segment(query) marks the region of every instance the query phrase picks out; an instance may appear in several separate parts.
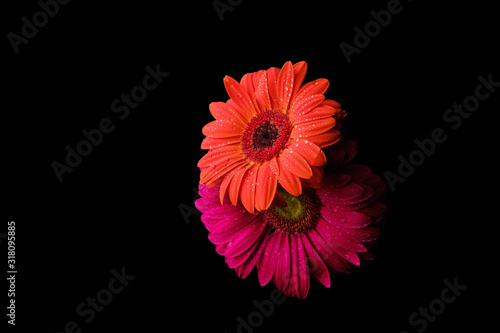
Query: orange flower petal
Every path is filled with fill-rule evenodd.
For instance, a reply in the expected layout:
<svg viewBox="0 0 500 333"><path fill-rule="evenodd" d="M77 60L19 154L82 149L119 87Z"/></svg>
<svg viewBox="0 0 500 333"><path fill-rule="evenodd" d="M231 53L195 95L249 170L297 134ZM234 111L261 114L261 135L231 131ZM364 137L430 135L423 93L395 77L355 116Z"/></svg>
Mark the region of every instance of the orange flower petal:
<svg viewBox="0 0 500 333"><path fill-rule="evenodd" d="M241 165L235 168L226 175L222 181L221 186L219 192L219 196L221 204L222 205L224 204L224 200L225 194L234 176L242 169L244 169L244 165Z"/></svg>
<svg viewBox="0 0 500 333"><path fill-rule="evenodd" d="M317 145L306 139L296 139L291 146L295 152L298 152L307 162L311 166L321 166L325 164L327 160L325 155L321 148L320 149Z"/></svg>
<svg viewBox="0 0 500 333"><path fill-rule="evenodd" d="M267 72L264 70L260 70L256 72L255 72L252 78L253 78L253 81L255 89L256 90L261 77Z"/></svg>
<svg viewBox="0 0 500 333"><path fill-rule="evenodd" d="M309 112L319 105L325 99L324 95L320 94L310 95L306 97L298 97L294 100L290 109L290 118L293 124L295 123L299 117Z"/></svg>
<svg viewBox="0 0 500 333"><path fill-rule="evenodd" d="M334 108L342 109L341 104L333 100L329 99L325 99L325 100L322 104L330 106Z"/></svg>
<svg viewBox="0 0 500 333"><path fill-rule="evenodd" d="M223 146L233 144L237 144L241 142L241 135L232 137L224 138L215 138L207 137L203 140L201 145L201 149L214 149L219 148Z"/></svg>
<svg viewBox="0 0 500 333"><path fill-rule="evenodd" d="M244 157L240 156L236 158L233 158L228 162L221 160L207 168L202 170L201 174L203 174L203 182L207 184L215 182L219 183L225 175L232 170L237 167L239 167L247 163ZM205 173L202 171L206 171Z"/></svg>
<svg viewBox="0 0 500 333"><path fill-rule="evenodd" d="M268 84L268 79L267 72L264 71L261 75L261 76L256 87L255 94L256 99L259 106L260 111L263 111L271 108L271 103L269 95Z"/></svg>
<svg viewBox="0 0 500 333"><path fill-rule="evenodd" d="M302 192L302 187L301 183L300 178L293 174L289 171L283 168L280 168L280 174L278 178L278 180L281 186L289 193L294 196L299 196ZM279 161L280 165L281 167L281 161L280 163Z"/></svg>
<svg viewBox="0 0 500 333"><path fill-rule="evenodd" d="M277 85L278 101L279 101L278 105L278 109L283 112L286 112L288 109L290 101L292 94L294 82L294 73L292 63L289 61L285 63L285 64L280 71L278 77Z"/></svg>
<svg viewBox="0 0 500 333"><path fill-rule="evenodd" d="M294 97L298 91L301 85L306 74L307 68L307 64L304 60L293 65L294 75L294 83L291 100L293 101Z"/></svg>
<svg viewBox="0 0 500 333"><path fill-rule="evenodd" d="M247 170L243 177L240 189L240 195L241 201L244 207L253 215L255 211L255 192L256 181L259 169L258 165L254 164Z"/></svg>
<svg viewBox="0 0 500 333"><path fill-rule="evenodd" d="M207 182L206 185L209 188L213 187L217 185L222 181L220 180L222 179L219 178L215 179L215 180L211 182Z"/></svg>
<svg viewBox="0 0 500 333"><path fill-rule="evenodd" d="M237 157L241 154L243 157L243 153L241 149L241 145L237 144L231 144L233 145L228 145L220 147L221 148L212 149L203 156L200 160L197 165L199 167L207 167L220 159L224 158L228 159L232 158Z"/></svg>
<svg viewBox="0 0 500 333"><path fill-rule="evenodd" d="M304 122L299 123L295 125L292 131L292 136L295 137L306 138L310 138L314 136L319 135L331 129L335 126L336 122L332 116L327 118L315 119L315 120Z"/></svg>
<svg viewBox="0 0 500 333"><path fill-rule="evenodd" d="M331 145L334 144L340 140L341 136L341 134L339 130L335 129L334 130L328 131L322 134L318 135L308 138L308 140L312 142L317 145L319 146L317 147L323 148Z"/></svg>
<svg viewBox="0 0 500 333"><path fill-rule="evenodd" d="M209 109L213 117L218 120L230 120L234 122L239 125L244 127L247 122L247 118L245 115L241 114L235 109L223 102L213 102L209 104Z"/></svg>
<svg viewBox="0 0 500 333"><path fill-rule="evenodd" d="M258 106L257 102L255 98L255 94L254 77L257 73L249 73L244 75L240 81L241 86L245 89L249 96L251 101L252 101L253 108L257 110L258 112Z"/></svg>
<svg viewBox="0 0 500 333"><path fill-rule="evenodd" d="M221 120L216 120L209 123L203 127L202 131L204 135L208 137L223 138L231 137L235 136L242 135L245 129L245 127L239 124L232 121L233 120L219 119Z"/></svg>
<svg viewBox="0 0 500 333"><path fill-rule="evenodd" d="M324 118L332 117L336 114L336 110L333 108L329 106L318 106L313 109L309 112L297 118L297 122L307 121L304 119L307 118L313 118L317 119Z"/></svg>
<svg viewBox="0 0 500 333"><path fill-rule="evenodd" d="M258 174L256 186L256 194L255 203L256 209L260 211L265 210L270 206L275 196L276 191L277 187L277 179L276 175L272 172L270 167L270 163L265 163L260 166Z"/></svg>
<svg viewBox="0 0 500 333"><path fill-rule="evenodd" d="M270 161L270 168L274 173L277 176L279 176L280 172L280 168L278 164L277 157L273 157Z"/></svg>
<svg viewBox="0 0 500 333"><path fill-rule="evenodd" d="M247 92L240 83L235 80L229 76L224 77L224 84L227 92L231 99L239 109L248 115L252 116L257 114L256 105L253 105L252 100Z"/></svg>
<svg viewBox="0 0 500 333"><path fill-rule="evenodd" d="M289 148L284 150L280 157L281 167L282 165L282 170L285 169L291 172L295 175L301 178L310 178L312 175L312 171L309 165L305 159L297 152L293 149Z"/></svg>
<svg viewBox="0 0 500 333"><path fill-rule="evenodd" d="M344 118L346 114L346 112L339 103L333 100L329 99L325 99L320 105L321 106L329 106L335 109L335 113L333 117L337 120L340 120Z"/></svg>
<svg viewBox="0 0 500 333"><path fill-rule="evenodd" d="M309 95L320 94L324 94L328 88L329 86L329 82L327 79L321 78L308 83L302 86L299 90L296 96L296 98L301 98L306 97Z"/></svg>
<svg viewBox="0 0 500 333"><path fill-rule="evenodd" d="M229 189L229 194L231 202L234 206L236 206L238 201L240 188L243 177L249 167L249 165L246 166L237 170L233 176L230 182Z"/></svg>
<svg viewBox="0 0 500 333"><path fill-rule="evenodd" d="M272 67L267 70L267 78L269 94L272 108L274 109L278 109L279 103L278 93L277 88L278 76L280 71L277 67Z"/></svg>

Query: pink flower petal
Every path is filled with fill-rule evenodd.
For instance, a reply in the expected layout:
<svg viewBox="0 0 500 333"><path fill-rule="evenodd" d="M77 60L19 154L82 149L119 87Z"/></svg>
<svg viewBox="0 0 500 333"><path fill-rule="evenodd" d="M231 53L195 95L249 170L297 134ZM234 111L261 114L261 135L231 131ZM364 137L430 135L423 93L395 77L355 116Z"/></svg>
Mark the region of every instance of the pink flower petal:
<svg viewBox="0 0 500 333"><path fill-rule="evenodd" d="M349 235L355 238L360 241L365 242L370 242L375 240L379 237L380 233L379 228L367 227L366 228L358 229L351 229L345 230Z"/></svg>
<svg viewBox="0 0 500 333"><path fill-rule="evenodd" d="M262 215L256 215L254 219L249 223L232 236L234 236L228 245L225 254L226 257L233 257L237 256L241 254L249 248L259 237L262 233L267 224L264 220Z"/></svg>
<svg viewBox="0 0 500 333"><path fill-rule="evenodd" d="M276 266L278 259L279 250L281 246L281 232L274 231L268 238L265 244L257 265L259 282L261 286L265 285L270 281L273 276L275 272Z"/></svg>
<svg viewBox="0 0 500 333"><path fill-rule="evenodd" d="M323 239L319 233L312 229L307 235L310 242L311 242L323 261L331 268L337 271L346 273L351 271L351 268L345 260Z"/></svg>
<svg viewBox="0 0 500 333"><path fill-rule="evenodd" d="M246 277L255 266L258 259L263 248L262 246L265 240L268 236L272 226L267 225L264 230L259 237L246 251L239 255L235 257L230 258L226 258L226 262L230 268L240 268L240 270L237 269L236 271L239 277L242 278ZM243 277L240 273L245 275Z"/></svg>
<svg viewBox="0 0 500 333"><path fill-rule="evenodd" d="M362 228L368 225L372 222L369 216L352 210L344 209L339 205L326 205L321 208L321 216L328 222L333 224L339 228L346 229L346 228L350 229L352 228L357 229Z"/></svg>
<svg viewBox="0 0 500 333"><path fill-rule="evenodd" d="M243 232L249 224L257 223L256 216L252 215L245 211L243 211L240 216L230 218L223 220L212 229L208 237L211 242L215 244L228 243L232 241L236 233Z"/></svg>
<svg viewBox="0 0 500 333"><path fill-rule="evenodd" d="M305 234L302 234L301 237L305 250L307 259L309 263L309 271L313 278L314 278L326 287L329 288L331 284L331 280L330 275L326 266L324 262L320 257L317 252L312 245Z"/></svg>
<svg viewBox="0 0 500 333"><path fill-rule="evenodd" d="M290 243L288 234L281 233L281 244L276 268L273 281L279 290L284 291L289 284L290 276L290 267L291 263L290 252Z"/></svg>
<svg viewBox="0 0 500 333"><path fill-rule="evenodd" d="M304 299L307 295L309 290L310 283L309 274L305 252L301 239L299 235L290 235L291 245L291 273L290 280L288 286L285 290L285 295L290 296L295 296L300 299Z"/></svg>
<svg viewBox="0 0 500 333"><path fill-rule="evenodd" d="M362 165L349 165L344 168L344 172L350 175L353 182L360 184L365 182L365 181L372 173L371 169L369 167Z"/></svg>
<svg viewBox="0 0 500 333"><path fill-rule="evenodd" d="M320 218L316 227L316 230L322 237L332 248L336 249L340 247L352 252L366 252L367 250L363 244L353 237L348 234L344 231L329 223Z"/></svg>

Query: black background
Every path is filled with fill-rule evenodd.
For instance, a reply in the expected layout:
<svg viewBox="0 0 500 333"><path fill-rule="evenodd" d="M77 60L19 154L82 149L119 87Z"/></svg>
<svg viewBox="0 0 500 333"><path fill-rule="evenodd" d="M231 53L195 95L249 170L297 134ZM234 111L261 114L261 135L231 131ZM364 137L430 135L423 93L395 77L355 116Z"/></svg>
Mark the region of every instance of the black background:
<svg viewBox="0 0 500 333"><path fill-rule="evenodd" d="M480 75L500 81L497 19L492 5L454 2L402 1L403 10L348 63L338 45L343 41L353 45L354 29L374 20L369 11L386 9L388 1L352 2L306 2L244 0L221 21L211 1L166 3L139 1L109 3L73 1L60 7L58 12L16 55L6 36L3 43L4 65L3 116L4 148L3 225L13 219L17 226L17 331L33 328L40 332L61 332L68 321L76 321L83 332L121 332L136 328L142 331L237 332L237 316L245 318L256 309L251 302L267 300L274 286L260 287L255 272L242 281L228 268L207 238L207 232L196 213L184 220L178 205L191 206L199 175L196 163L204 153L199 147L203 138L201 127L212 120L207 104L228 99L221 79L227 74L238 80L246 73L303 60L309 64L305 82L324 76L332 82L326 96L340 102L349 113L343 122L343 136L358 141L356 162L370 166L376 173L397 172L399 155L408 156L416 147L413 140L429 138L433 128L442 127L448 137L404 183L397 184L394 193L387 189L384 198L389 210L381 224L383 233L374 250L376 259L334 280L329 290L314 283L306 300L287 299L254 332L324 331L329 332L416 332L407 317L439 296L445 279L469 286L425 331L449 333L465 326L484 328L493 311L488 302L494 289L496 200L496 122L492 120L498 108L498 91L481 104L479 108L454 131L442 118L445 111L474 92ZM66 144L74 148L83 137L80 131L94 129L102 118L110 118L116 127L60 184L50 164L54 161L64 162ZM136 278L88 325L75 311L77 306L107 286L112 269L123 269ZM109 109L112 101L141 83L147 66L156 67L171 74L123 121ZM10 32L20 34L23 16L30 17L41 8L34 0L3 6L4 37ZM2 304L7 305L6 284Z"/></svg>

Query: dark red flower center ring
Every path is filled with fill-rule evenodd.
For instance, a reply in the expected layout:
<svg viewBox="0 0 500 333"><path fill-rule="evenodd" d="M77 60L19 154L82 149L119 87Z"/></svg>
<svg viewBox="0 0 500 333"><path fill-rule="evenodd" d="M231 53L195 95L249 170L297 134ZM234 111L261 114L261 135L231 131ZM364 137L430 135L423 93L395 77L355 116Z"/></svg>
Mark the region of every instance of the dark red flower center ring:
<svg viewBox="0 0 500 333"><path fill-rule="evenodd" d="M288 234L292 234L305 233L315 228L318 223L322 204L316 192L312 189L309 189L304 191L301 195L297 197L290 194L283 190L280 190L280 193L287 203L287 207L271 207L264 212L265 220L269 223L276 229Z"/></svg>
<svg viewBox="0 0 500 333"><path fill-rule="evenodd" d="M242 136L241 142L242 150L248 159L258 163L263 163L278 155L286 146L290 137L291 129L287 115L283 114L282 112L270 109L260 113L252 118L250 122L248 123Z"/></svg>

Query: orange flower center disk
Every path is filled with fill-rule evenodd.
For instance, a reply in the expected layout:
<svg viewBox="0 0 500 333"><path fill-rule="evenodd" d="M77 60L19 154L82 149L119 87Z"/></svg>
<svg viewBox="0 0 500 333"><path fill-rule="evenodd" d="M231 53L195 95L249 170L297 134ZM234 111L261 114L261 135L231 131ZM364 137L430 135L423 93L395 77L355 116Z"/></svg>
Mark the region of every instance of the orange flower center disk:
<svg viewBox="0 0 500 333"><path fill-rule="evenodd" d="M274 110L266 110L253 117L246 127L241 140L242 149L245 155L248 159L258 163L262 163L269 160L278 155L285 148L290 136L291 128L287 116L281 112Z"/></svg>
<svg viewBox="0 0 500 333"><path fill-rule="evenodd" d="M305 233L315 228L319 220L321 207L321 201L313 188L304 191L301 195L297 197L290 194L283 190L278 191L287 203L287 207L271 207L264 212L264 219L276 229L288 234L292 234Z"/></svg>

